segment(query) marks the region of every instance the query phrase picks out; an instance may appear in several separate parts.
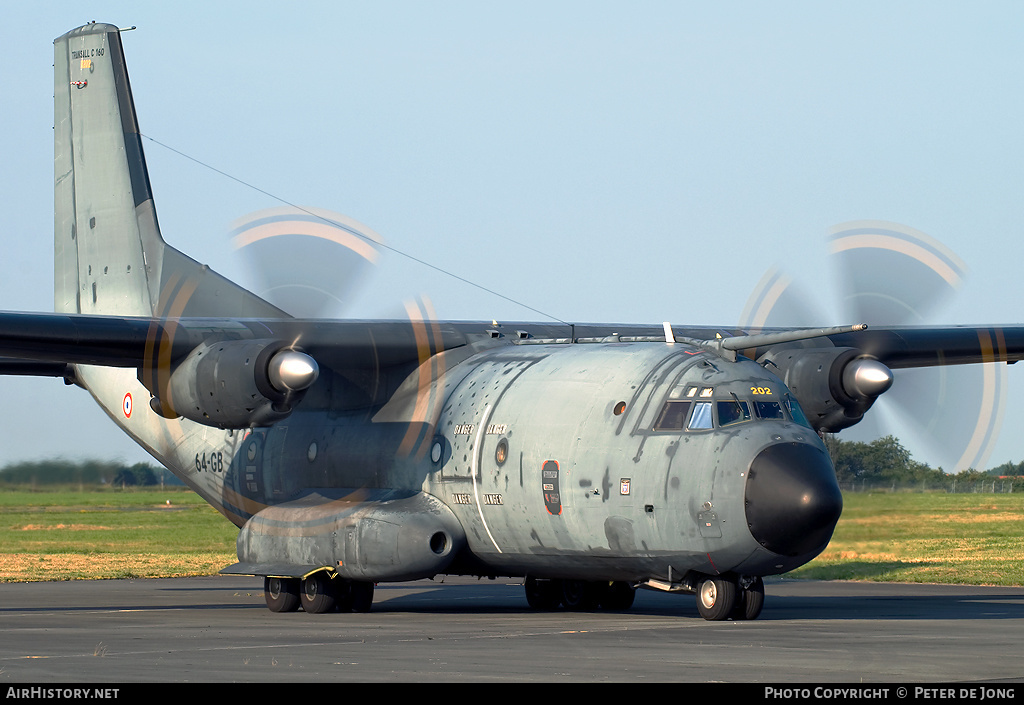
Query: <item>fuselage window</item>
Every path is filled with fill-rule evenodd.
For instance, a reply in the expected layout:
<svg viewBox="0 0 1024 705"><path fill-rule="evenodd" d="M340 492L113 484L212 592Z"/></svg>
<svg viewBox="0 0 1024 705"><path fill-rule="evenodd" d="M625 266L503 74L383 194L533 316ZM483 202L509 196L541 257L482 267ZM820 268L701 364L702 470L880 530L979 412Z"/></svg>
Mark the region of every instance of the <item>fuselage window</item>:
<svg viewBox="0 0 1024 705"><path fill-rule="evenodd" d="M751 419L749 407L746 402L734 400L723 401L717 401L718 418L720 427L744 422Z"/></svg>
<svg viewBox="0 0 1024 705"><path fill-rule="evenodd" d="M688 428L692 430L701 430L713 428L712 407L711 402L698 402L693 405L693 411L689 423Z"/></svg>
<svg viewBox="0 0 1024 705"><path fill-rule="evenodd" d="M654 425L654 431L683 430L688 410L691 404L688 399L683 401L667 401Z"/></svg>
<svg viewBox="0 0 1024 705"><path fill-rule="evenodd" d="M780 403L776 401L755 401L753 402L757 416L761 419L774 420L784 420L786 419Z"/></svg>

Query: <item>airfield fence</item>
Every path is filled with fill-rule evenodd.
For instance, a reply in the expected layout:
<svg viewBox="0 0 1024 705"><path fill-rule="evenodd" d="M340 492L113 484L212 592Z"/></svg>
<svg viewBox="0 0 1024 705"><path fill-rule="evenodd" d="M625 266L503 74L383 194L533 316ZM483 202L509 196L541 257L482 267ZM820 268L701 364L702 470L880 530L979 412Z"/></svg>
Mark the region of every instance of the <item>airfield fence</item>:
<svg viewBox="0 0 1024 705"><path fill-rule="evenodd" d="M840 482L841 491L850 492L939 492L963 494L975 493L980 494L992 494L1024 492L1024 478L999 478L971 481L951 477L940 482L930 481L925 481L913 483L900 483L873 481L862 481Z"/></svg>

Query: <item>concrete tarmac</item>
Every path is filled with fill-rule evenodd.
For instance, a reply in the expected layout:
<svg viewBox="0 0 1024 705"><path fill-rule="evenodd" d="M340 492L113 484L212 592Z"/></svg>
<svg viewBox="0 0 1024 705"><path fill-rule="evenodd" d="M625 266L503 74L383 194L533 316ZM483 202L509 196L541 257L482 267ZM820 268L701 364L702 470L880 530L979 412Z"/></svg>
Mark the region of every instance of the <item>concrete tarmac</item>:
<svg viewBox="0 0 1024 705"><path fill-rule="evenodd" d="M480 682L578 682L888 683L1023 682L1020 639L1024 631L1024 588L792 581L769 581L764 612L757 621L708 623L697 615L694 597L641 590L631 611L620 613L534 612L527 606L520 581L459 578L377 586L373 610L366 614L275 614L265 608L261 579L231 576L199 578L0 584L0 684L182 682L412 681L433 683Z"/></svg>

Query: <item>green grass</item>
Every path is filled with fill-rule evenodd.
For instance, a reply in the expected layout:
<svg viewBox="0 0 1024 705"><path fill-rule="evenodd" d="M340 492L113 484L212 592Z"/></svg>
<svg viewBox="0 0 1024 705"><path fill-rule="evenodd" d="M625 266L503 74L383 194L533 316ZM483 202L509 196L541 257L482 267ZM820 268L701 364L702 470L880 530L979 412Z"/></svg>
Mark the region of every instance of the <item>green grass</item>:
<svg viewBox="0 0 1024 705"><path fill-rule="evenodd" d="M830 545L817 559L788 575L799 578L1007 585L1024 585L1024 494L916 494L912 493L870 494L849 493L844 495L844 511Z"/></svg>
<svg viewBox="0 0 1024 705"><path fill-rule="evenodd" d="M205 506L206 502L189 489L180 487L169 487L164 490L155 489L151 487L141 488L126 488L106 487L94 489L86 489L69 486L47 486L41 489L33 489L26 486L0 486L0 512L9 507L65 507L73 505L134 507L147 504L153 505L164 504L169 500L176 505Z"/></svg>
<svg viewBox="0 0 1024 705"><path fill-rule="evenodd" d="M0 491L0 581L19 581L106 578L157 577L212 574L235 560L235 527L193 492L173 490L38 491L14 490Z"/></svg>

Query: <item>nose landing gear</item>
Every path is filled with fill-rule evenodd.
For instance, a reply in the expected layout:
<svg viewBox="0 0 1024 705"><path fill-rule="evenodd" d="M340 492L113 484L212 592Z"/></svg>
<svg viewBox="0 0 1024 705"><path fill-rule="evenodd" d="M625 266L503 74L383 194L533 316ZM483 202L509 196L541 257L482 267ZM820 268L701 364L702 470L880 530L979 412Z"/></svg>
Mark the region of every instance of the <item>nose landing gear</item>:
<svg viewBox="0 0 1024 705"><path fill-rule="evenodd" d="M728 579L722 578L707 578L700 584L697 594L697 603L698 611L703 618L710 621L719 621L727 619L733 612L737 603L737 595L738 587L736 583Z"/></svg>
<svg viewBox="0 0 1024 705"><path fill-rule="evenodd" d="M737 582L725 577L706 578L699 585L697 591L697 603L698 611L703 618L710 621L721 621L731 618L735 620L752 620L758 617L763 607L764 599L764 588L762 580L759 576Z"/></svg>
<svg viewBox="0 0 1024 705"><path fill-rule="evenodd" d="M745 586L743 580L739 584L740 591L738 595L737 603L732 616L734 620L753 620L759 616L763 607L765 595L762 577L754 577Z"/></svg>

